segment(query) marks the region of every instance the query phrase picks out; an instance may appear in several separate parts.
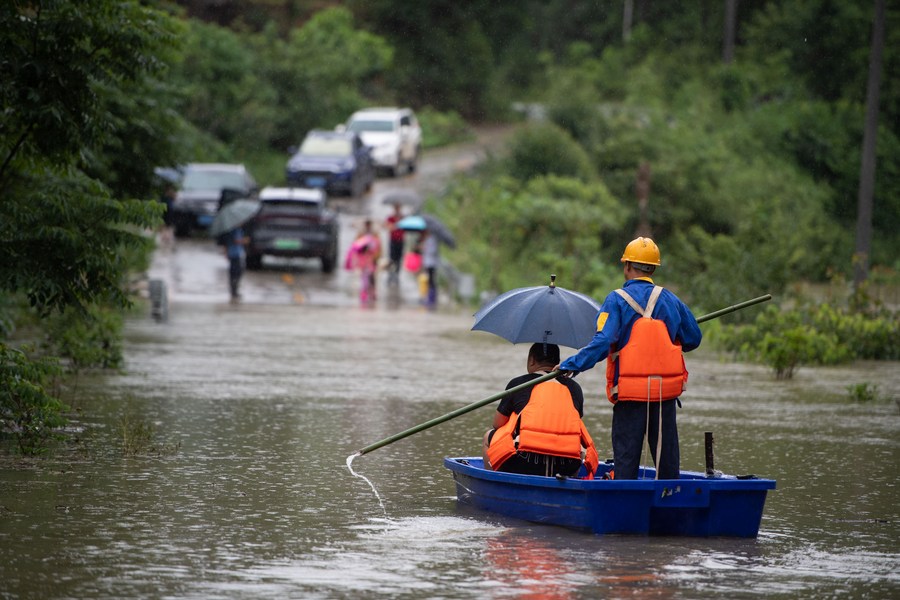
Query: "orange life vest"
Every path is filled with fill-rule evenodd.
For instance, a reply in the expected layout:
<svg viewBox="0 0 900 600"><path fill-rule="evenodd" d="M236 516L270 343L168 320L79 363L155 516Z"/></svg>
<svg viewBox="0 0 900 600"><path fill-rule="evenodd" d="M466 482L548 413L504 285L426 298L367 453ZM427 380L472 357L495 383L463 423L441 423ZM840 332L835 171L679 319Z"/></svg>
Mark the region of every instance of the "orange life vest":
<svg viewBox="0 0 900 600"><path fill-rule="evenodd" d="M680 344L672 342L665 323L661 320L653 319L652 314L663 288L655 285L647 302L647 308L642 308L623 288L615 291L641 316L634 324L627 344L619 351L612 349L607 359L607 397L613 404L620 400L654 402L678 398L686 387L688 376Z"/></svg>
<svg viewBox="0 0 900 600"><path fill-rule="evenodd" d="M591 478L598 467L599 459L595 446L574 405L568 387L554 379L536 385L531 392L529 401L520 414L513 412L507 422L495 431L487 452L492 467L495 471L509 458L519 452L529 452L560 457L580 459L582 447L586 448L584 463Z"/></svg>

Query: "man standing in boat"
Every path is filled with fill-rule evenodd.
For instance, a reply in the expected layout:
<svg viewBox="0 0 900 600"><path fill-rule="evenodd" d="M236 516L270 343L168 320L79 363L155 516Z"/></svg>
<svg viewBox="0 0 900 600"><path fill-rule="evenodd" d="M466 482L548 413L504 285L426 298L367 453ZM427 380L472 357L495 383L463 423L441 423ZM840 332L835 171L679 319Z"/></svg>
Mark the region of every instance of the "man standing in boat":
<svg viewBox="0 0 900 600"><path fill-rule="evenodd" d="M621 259L624 266L625 285L607 296L598 314L596 333L589 344L553 368L574 374L589 369L607 357L607 397L613 405L612 438L615 479L637 479L645 434L659 479L677 479L680 474L680 458L676 418L676 404L680 406L679 397L685 388L688 376L682 353L699 347L702 337L697 321L687 306L672 292L654 284L650 276L661 263L659 248L650 238L638 237L627 245Z"/></svg>
<svg viewBox="0 0 900 600"><path fill-rule="evenodd" d="M546 381L520 390L502 399L494 415L493 428L486 432L483 439L484 466L497 471L548 476L560 475L576 476L583 462L591 477L596 470L599 460L596 448L581 419L583 415L583 393L581 387L569 377L563 377ZM510 389L547 374L560 359L559 346L547 343L535 343L530 348L526 364L527 374L512 379L505 389Z"/></svg>

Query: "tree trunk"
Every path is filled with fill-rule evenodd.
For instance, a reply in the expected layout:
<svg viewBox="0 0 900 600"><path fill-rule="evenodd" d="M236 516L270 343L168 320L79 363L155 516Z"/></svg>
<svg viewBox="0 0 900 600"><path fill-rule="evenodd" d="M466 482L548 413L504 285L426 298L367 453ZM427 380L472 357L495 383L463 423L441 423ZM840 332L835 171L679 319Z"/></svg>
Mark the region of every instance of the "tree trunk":
<svg viewBox="0 0 900 600"><path fill-rule="evenodd" d="M724 40L723 45L723 63L727 65L732 62L734 53L736 26L737 0L725 0Z"/></svg>
<svg viewBox="0 0 900 600"><path fill-rule="evenodd" d="M651 170L649 161L642 161L639 166L636 179L636 193L638 204L638 223L636 232L636 236L643 237L651 237L651 230L649 220L649 201L651 177Z"/></svg>
<svg viewBox="0 0 900 600"><path fill-rule="evenodd" d="M875 0L872 40L867 86L865 124L862 152L858 196L858 203L856 237L856 248L854 256L854 289L858 290L868 277L872 232L873 198L876 161L876 149L879 108L879 95L885 28L885 0Z"/></svg>
<svg viewBox="0 0 900 600"><path fill-rule="evenodd" d="M624 42L628 42L631 36L631 32L633 19L633 0L624 0L623 30L622 33Z"/></svg>

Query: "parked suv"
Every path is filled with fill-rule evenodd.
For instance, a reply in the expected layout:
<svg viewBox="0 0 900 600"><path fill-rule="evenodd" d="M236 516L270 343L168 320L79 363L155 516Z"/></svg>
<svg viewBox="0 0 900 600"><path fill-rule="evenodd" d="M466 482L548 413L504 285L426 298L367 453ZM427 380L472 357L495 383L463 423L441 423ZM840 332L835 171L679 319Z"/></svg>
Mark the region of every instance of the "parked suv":
<svg viewBox="0 0 900 600"><path fill-rule="evenodd" d="M376 168L387 171L390 175L396 175L402 172L411 172L415 171L421 150L422 132L414 112L408 108L385 107L364 109L356 112L350 117L345 126L347 130L359 133L366 145L372 147L372 156Z"/></svg>
<svg viewBox="0 0 900 600"><path fill-rule="evenodd" d="M329 273L334 270L337 260L339 227L337 215L326 207L326 194L322 189L265 187L259 194L261 209L246 227L250 241L247 248L246 262L248 269L260 269L264 255L288 257L320 258L323 272Z"/></svg>
<svg viewBox="0 0 900 600"><path fill-rule="evenodd" d="M371 188L375 175L370 149L356 133L345 131L310 130L307 134L299 149L288 162L286 169L286 177L289 184L312 188L323 188L329 193L347 193L353 197L358 197Z"/></svg>
<svg viewBox="0 0 900 600"><path fill-rule="evenodd" d="M229 199L241 197L254 197L258 192L258 185L243 164L199 163L191 163L180 169L182 175L179 182L177 194L172 204L172 217L176 235L183 236L189 234L194 228L207 229L218 211L222 197Z"/></svg>

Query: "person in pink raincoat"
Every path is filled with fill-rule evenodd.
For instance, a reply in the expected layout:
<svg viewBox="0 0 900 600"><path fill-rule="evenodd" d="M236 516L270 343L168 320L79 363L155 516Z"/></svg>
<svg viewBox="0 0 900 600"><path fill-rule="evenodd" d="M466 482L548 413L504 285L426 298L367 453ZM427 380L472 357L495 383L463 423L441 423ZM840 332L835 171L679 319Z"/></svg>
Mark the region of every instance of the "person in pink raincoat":
<svg viewBox="0 0 900 600"><path fill-rule="evenodd" d="M361 279L360 292L360 301L363 306L369 306L375 303L376 297L376 272L381 253L381 243L378 236L372 231L372 220L366 219L361 233L351 245L345 261L345 268L349 270L359 270Z"/></svg>

